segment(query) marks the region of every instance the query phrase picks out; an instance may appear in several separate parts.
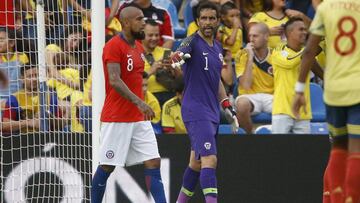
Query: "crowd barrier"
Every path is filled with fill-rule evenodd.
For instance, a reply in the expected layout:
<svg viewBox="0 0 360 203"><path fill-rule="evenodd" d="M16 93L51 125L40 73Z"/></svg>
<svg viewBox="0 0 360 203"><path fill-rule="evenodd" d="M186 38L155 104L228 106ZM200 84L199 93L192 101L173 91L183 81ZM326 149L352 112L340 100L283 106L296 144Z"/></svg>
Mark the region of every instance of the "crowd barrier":
<svg viewBox="0 0 360 203"><path fill-rule="evenodd" d="M321 203L322 191L322 175L326 165L330 146L327 136L321 135L255 135L235 136L228 135L218 137L218 168L217 172L219 196L219 203ZM1 185L5 192L0 196L3 203L15 202L17 196L24 195L29 199L39 202L61 202L61 199L67 199L71 196L82 196L82 201L70 201L74 202L89 202L91 171L91 139L85 134L29 134L2 138L2 176ZM187 166L189 155L189 141L187 135L165 135L157 137L162 160L162 175L168 202L174 203L181 185L183 171ZM108 181L105 201L111 203L117 202L126 203L148 203L152 202L145 188L145 183L142 166L135 166L124 169L118 167ZM203 202L203 197L198 184L195 196L190 202L195 203Z"/></svg>

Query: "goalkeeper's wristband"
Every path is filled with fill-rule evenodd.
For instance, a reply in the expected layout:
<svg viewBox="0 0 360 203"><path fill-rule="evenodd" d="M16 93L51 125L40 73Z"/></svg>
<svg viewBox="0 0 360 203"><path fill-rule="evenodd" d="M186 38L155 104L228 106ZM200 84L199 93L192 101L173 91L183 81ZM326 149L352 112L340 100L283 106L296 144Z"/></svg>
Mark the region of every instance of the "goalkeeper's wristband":
<svg viewBox="0 0 360 203"><path fill-rule="evenodd" d="M226 98L221 101L221 105L223 109L231 107L231 105L229 99L230 98Z"/></svg>
<svg viewBox="0 0 360 203"><path fill-rule="evenodd" d="M305 83L297 82L295 85L295 92L298 93L303 93L305 89Z"/></svg>

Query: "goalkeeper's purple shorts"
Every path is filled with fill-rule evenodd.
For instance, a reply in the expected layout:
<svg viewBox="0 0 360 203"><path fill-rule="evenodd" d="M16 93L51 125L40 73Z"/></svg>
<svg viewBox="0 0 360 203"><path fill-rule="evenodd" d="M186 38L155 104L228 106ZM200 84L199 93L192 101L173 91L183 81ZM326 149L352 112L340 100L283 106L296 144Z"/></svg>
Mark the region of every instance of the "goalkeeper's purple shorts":
<svg viewBox="0 0 360 203"><path fill-rule="evenodd" d="M217 136L217 132L219 124L211 121L202 120L200 121L192 121L186 122L184 123L188 133L190 139L191 145L191 150L195 150L195 158L199 160L202 156L216 155L217 153L217 144L216 140Z"/></svg>

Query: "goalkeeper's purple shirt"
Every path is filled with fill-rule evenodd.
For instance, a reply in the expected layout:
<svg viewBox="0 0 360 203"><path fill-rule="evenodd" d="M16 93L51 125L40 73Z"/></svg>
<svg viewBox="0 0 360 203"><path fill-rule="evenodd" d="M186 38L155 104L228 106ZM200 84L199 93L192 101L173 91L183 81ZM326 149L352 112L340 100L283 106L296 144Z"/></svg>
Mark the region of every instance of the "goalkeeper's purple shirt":
<svg viewBox="0 0 360 203"><path fill-rule="evenodd" d="M223 65L223 54L222 56L223 49L220 43L215 39L212 47L197 33L194 34L183 40L183 41L178 49L178 51L191 54L191 58L186 60L185 64L182 66L184 82L185 86L183 95L183 99L181 107L182 113L182 117L184 122L204 120L212 121L218 123L220 119L220 108L218 96L222 65Z"/></svg>

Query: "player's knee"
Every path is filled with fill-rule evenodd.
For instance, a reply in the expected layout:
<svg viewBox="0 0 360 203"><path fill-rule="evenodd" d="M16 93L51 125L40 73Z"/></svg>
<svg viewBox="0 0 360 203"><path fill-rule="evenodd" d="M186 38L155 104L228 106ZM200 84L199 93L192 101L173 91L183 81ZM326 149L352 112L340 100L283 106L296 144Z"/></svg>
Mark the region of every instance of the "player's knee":
<svg viewBox="0 0 360 203"><path fill-rule="evenodd" d="M239 115L248 114L251 112L252 107L250 101L246 98L239 98L236 103L237 111Z"/></svg>
<svg viewBox="0 0 360 203"><path fill-rule="evenodd" d="M190 160L189 166L192 170L196 171L200 171L201 169L201 161L199 160Z"/></svg>
<svg viewBox="0 0 360 203"><path fill-rule="evenodd" d="M150 160L144 161L144 164L145 168L150 169L160 168L161 164L161 159L159 158L154 158L156 159L152 159Z"/></svg>
<svg viewBox="0 0 360 203"><path fill-rule="evenodd" d="M115 167L116 166L106 165L100 165L100 166L104 171L108 173L112 173L114 171Z"/></svg>
<svg viewBox="0 0 360 203"><path fill-rule="evenodd" d="M207 156L202 156L201 159L201 168L216 168L217 166L217 157L214 155L211 155Z"/></svg>

